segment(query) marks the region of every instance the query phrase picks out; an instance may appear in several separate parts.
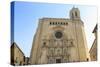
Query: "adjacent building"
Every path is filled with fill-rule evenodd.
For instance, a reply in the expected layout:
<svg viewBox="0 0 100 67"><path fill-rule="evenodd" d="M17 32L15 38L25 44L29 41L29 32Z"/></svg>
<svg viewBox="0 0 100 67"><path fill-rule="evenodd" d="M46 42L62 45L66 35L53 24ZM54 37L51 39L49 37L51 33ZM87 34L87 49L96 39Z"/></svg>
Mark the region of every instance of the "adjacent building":
<svg viewBox="0 0 100 67"><path fill-rule="evenodd" d="M22 51L15 42L11 45L11 65L24 65L25 63L24 64L25 60L25 56L23 52Z"/></svg>
<svg viewBox="0 0 100 67"><path fill-rule="evenodd" d="M36 34L35 34L32 46L30 58L30 64L43 64L60 63L77 62L82 62L91 60L89 58L89 54L87 46L86 38L84 30L84 24L82 20L81 19L80 12L78 8L73 7L70 11L70 15L69 13L70 18L43 18L39 19L39 22Z"/></svg>
<svg viewBox="0 0 100 67"><path fill-rule="evenodd" d="M94 41L91 48L90 49L89 53L90 53L91 62L92 61L97 61L97 23L92 33L94 33L95 37Z"/></svg>
<svg viewBox="0 0 100 67"><path fill-rule="evenodd" d="M25 65L29 65L30 64L29 61L29 57L25 57Z"/></svg>

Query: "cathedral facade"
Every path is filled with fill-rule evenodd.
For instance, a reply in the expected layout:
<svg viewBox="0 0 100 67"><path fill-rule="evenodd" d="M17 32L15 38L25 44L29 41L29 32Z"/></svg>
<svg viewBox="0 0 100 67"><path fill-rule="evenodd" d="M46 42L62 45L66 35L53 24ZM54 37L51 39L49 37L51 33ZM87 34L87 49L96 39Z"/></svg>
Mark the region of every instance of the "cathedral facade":
<svg viewBox="0 0 100 67"><path fill-rule="evenodd" d="M36 33L34 37L31 51L30 60L30 64L45 64L60 63L77 62L82 62L91 60L89 59L89 55L87 45L86 38L84 30L84 25L83 21L82 21L80 16L80 12L78 8L74 8L74 6L70 11L70 15L69 13L70 18L45 18L39 19L39 23L38 26Z"/></svg>

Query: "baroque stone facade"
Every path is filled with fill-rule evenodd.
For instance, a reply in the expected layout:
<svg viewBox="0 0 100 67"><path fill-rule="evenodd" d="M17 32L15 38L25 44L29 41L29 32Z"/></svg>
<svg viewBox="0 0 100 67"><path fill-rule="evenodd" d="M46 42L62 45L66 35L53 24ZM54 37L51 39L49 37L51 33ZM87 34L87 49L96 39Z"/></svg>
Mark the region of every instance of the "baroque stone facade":
<svg viewBox="0 0 100 67"><path fill-rule="evenodd" d="M78 8L75 8L73 7L70 12L70 18L45 18L39 19L39 22L37 30L35 35L34 38L31 51L30 60L30 64L43 64L60 63L74 62L89 61L89 55L88 51L87 44L85 36L84 28L84 24L80 17L80 12Z"/></svg>

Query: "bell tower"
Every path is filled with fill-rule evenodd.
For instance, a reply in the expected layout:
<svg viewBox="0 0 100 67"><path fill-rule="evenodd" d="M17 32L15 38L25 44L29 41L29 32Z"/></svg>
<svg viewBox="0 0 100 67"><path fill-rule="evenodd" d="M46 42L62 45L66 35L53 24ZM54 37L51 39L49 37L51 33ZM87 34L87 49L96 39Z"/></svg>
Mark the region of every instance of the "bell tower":
<svg viewBox="0 0 100 67"><path fill-rule="evenodd" d="M73 7L70 12L70 19L75 20L81 19L80 18L80 12L78 8Z"/></svg>

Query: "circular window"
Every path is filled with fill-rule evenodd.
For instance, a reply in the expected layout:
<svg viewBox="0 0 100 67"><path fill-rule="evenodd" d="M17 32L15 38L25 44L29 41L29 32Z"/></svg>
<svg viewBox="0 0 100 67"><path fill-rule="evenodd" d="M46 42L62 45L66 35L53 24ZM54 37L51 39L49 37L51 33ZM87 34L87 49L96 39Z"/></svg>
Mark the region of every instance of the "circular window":
<svg viewBox="0 0 100 67"><path fill-rule="evenodd" d="M60 38L61 38L63 34L61 33L63 32L58 31L55 33L55 37L59 39Z"/></svg>

